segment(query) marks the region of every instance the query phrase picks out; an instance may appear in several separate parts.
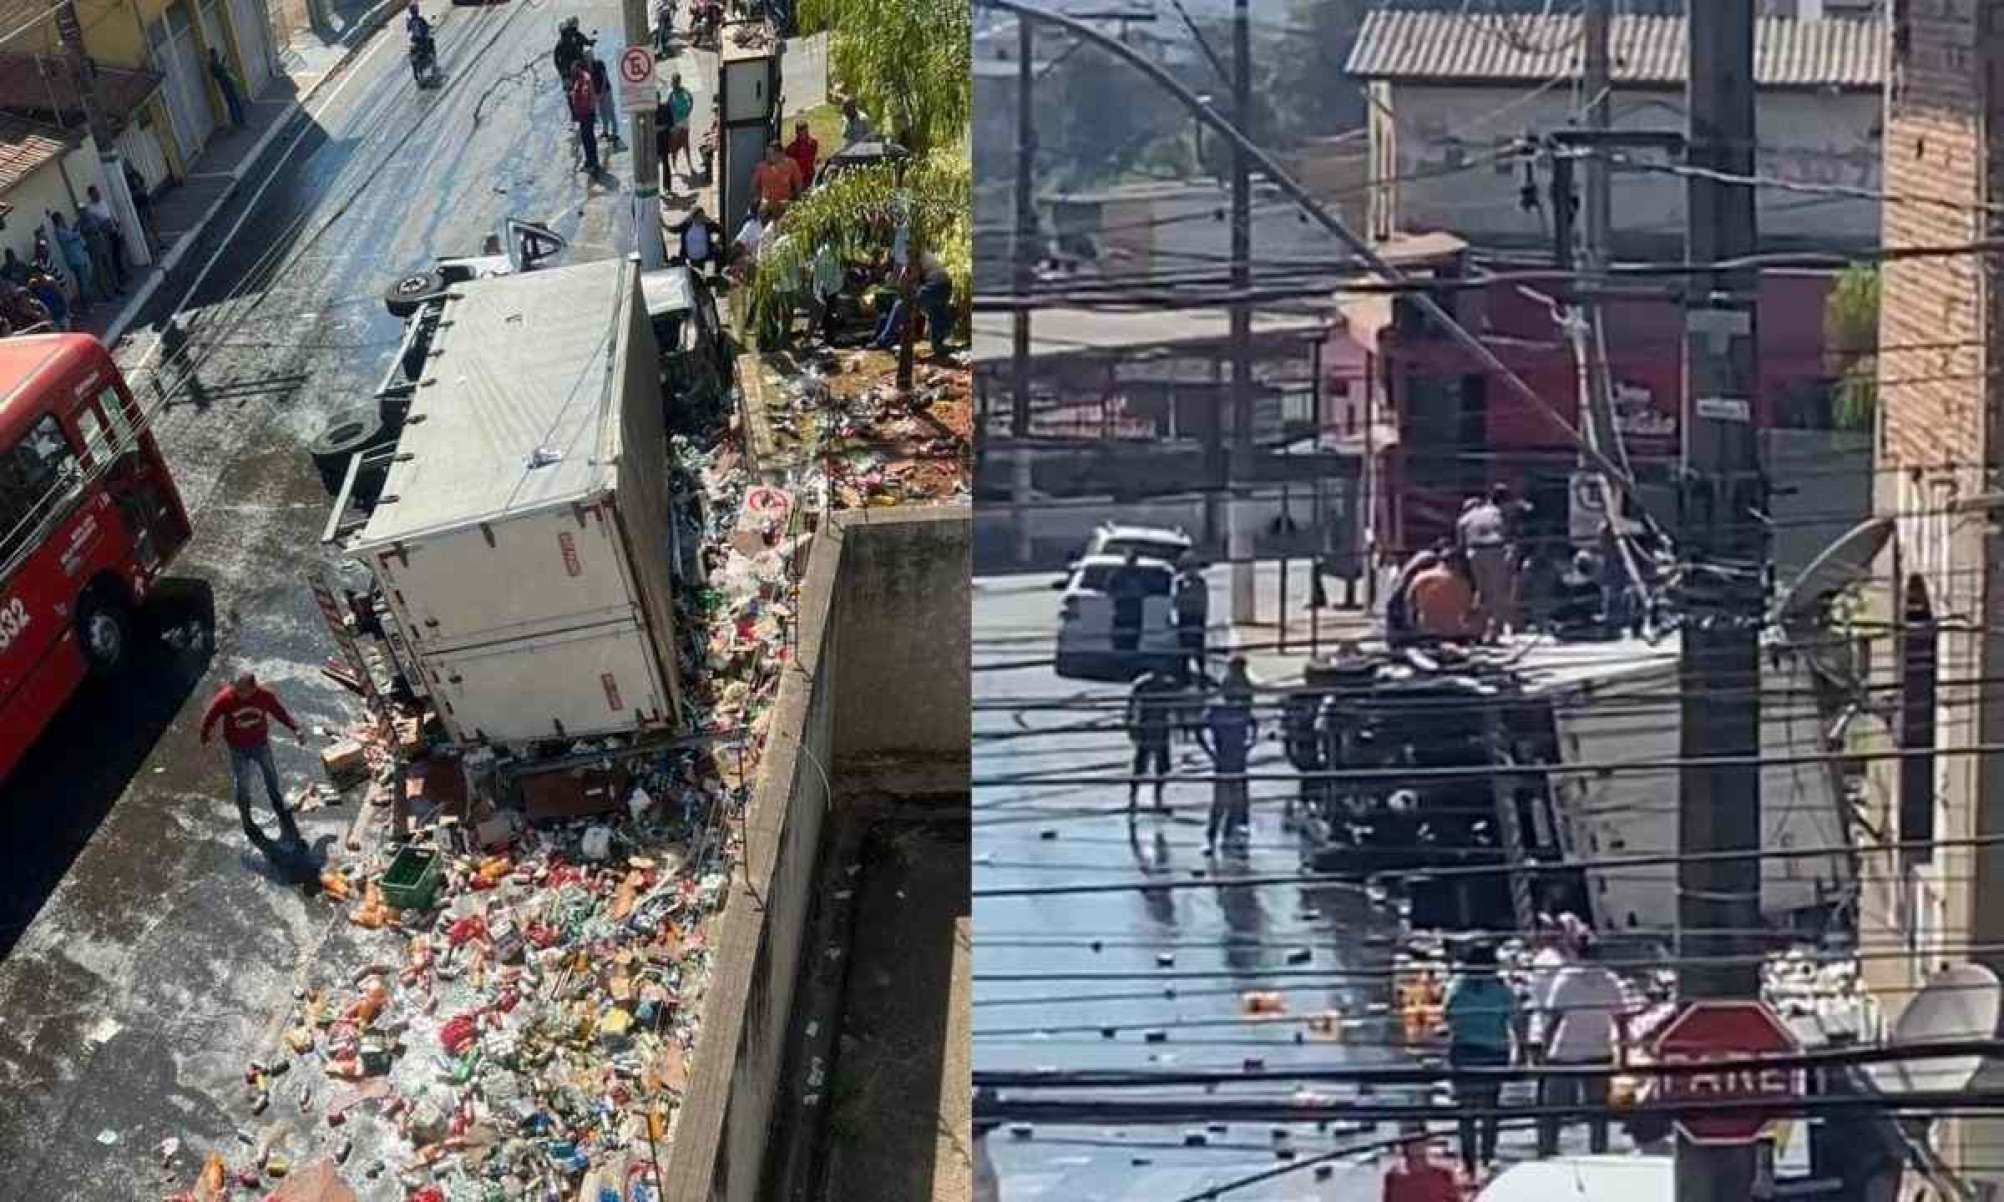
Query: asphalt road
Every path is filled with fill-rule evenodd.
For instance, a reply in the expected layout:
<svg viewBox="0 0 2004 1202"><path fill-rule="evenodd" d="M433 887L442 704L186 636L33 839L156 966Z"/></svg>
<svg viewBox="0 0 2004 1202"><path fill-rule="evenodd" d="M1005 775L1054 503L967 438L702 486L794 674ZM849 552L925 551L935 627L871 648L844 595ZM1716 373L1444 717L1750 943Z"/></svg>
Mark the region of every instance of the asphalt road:
<svg viewBox="0 0 2004 1202"><path fill-rule="evenodd" d="M974 797L974 888L1186 878L1202 870L1221 880L1219 888L974 900L974 1057L977 1068L1238 1068L1250 1056L1272 1069L1404 1062L1382 1015L1383 983L1346 983L1341 972L1385 968L1397 919L1357 891L1224 884L1233 876L1297 872L1301 861L1296 837L1282 826L1284 785L1255 782L1250 852L1209 865L1201 854L1208 784L1171 785L1172 818L1144 813L1129 834L1124 788L1021 785L977 787ZM978 579L975 590L975 776L1125 771L1132 750L1113 709L1077 708L1124 699L1124 688L1060 680L1044 665L990 668L1048 657L1055 634L1057 595L1042 575ZM1002 1130L988 1140L1007 1202L1092 1198L1115 1202L1173 1202L1285 1164L1274 1149L1293 1148L1299 1162L1369 1137L1308 1124L1283 1129L1248 1124L1203 1132L1205 1147L1184 1148L1185 1128L1038 1127L1027 1138ZM1367 1156L1336 1161L1326 1180L1305 1169L1218 1196L1236 1201L1376 1200L1382 1166ZM1287 1022L1243 1022L1242 993L1286 987ZM1334 1011L1344 1019L1339 1039L1297 1038L1303 1016ZM1255 752L1255 767L1285 763L1277 742ZM1179 750L1180 771L1207 771L1200 752ZM1213 614L1227 611L1222 575L1213 572ZM1105 980L1053 980L1060 973L1124 974ZM1267 975L1320 970L1329 977Z"/></svg>
<svg viewBox="0 0 2004 1202"><path fill-rule="evenodd" d="M367 400L399 338L379 296L398 275L438 254L472 253L511 214L547 222L569 239L574 259L602 258L630 248L626 154L607 158L608 176L590 185L572 167L568 126L548 58L557 21L568 14L609 33L619 28L618 7L515 0L487 7L436 9L444 87L414 90L394 27L316 94L155 299L118 355L142 395L158 380L172 395L156 426L196 525L163 620L177 639L148 650L125 679L77 697L0 792L0 937L10 945L0 981L0 1199L134 1199L163 1193L152 1149L170 1135L192 1148L230 1144L246 1117L240 1081L245 1062L274 1043L294 988L340 957L347 928L337 912L273 881L241 837L220 753L197 744L200 705L240 665L257 670L309 728L345 726L357 709L317 671L332 650L301 574L315 552L328 501L302 448L334 412ZM279 765L291 789L321 777L314 750L280 742ZM353 819L352 805L304 815L304 833L324 847ZM679 66L706 88L713 64Z"/></svg>

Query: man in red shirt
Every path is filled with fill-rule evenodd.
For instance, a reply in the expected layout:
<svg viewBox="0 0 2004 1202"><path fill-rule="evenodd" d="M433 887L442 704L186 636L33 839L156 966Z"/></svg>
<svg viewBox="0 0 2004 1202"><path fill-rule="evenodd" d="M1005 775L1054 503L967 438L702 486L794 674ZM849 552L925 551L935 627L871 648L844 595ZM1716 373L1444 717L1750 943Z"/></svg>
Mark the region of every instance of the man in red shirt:
<svg viewBox="0 0 2004 1202"><path fill-rule="evenodd" d="M797 122L794 139L786 148L786 153L799 168L801 185L803 189L812 183L818 152L818 142L811 136L807 122Z"/></svg>
<svg viewBox="0 0 2004 1202"><path fill-rule="evenodd" d="M201 742L206 746L219 722L229 753L235 800L247 836L260 851L270 853L271 845L251 816L251 770L260 771L272 807L280 821L282 843L299 847L303 842L282 796L269 739L269 719L277 719L303 744L301 729L272 692L260 686L253 672L243 671L232 684L220 689L206 708L201 727Z"/></svg>
<svg viewBox="0 0 2004 1202"><path fill-rule="evenodd" d="M1406 1137L1400 1148L1399 1158L1386 1173L1383 1184L1382 1202L1461 1202L1462 1195L1454 1170L1431 1161L1425 1124L1408 1120L1401 1124L1401 1134Z"/></svg>

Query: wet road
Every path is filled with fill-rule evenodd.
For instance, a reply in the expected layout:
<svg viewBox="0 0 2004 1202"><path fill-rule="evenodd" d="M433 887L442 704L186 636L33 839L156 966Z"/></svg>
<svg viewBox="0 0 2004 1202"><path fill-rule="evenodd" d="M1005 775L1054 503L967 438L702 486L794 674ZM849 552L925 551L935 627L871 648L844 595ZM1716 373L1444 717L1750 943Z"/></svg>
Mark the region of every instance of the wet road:
<svg viewBox="0 0 2004 1202"><path fill-rule="evenodd" d="M312 98L156 298L118 355L142 397L156 382L173 396L155 423L197 529L174 569L176 598L164 617L178 641L149 650L126 679L76 698L0 793L0 935L12 946L0 973L0 1180L0 1198L130 1199L162 1193L151 1148L170 1135L193 1147L228 1143L245 1117L240 1082L244 1061L274 1041L292 993L347 934L339 914L271 881L243 845L220 754L197 744L200 703L236 667L255 669L310 728L345 726L357 708L317 670L332 649L302 579L326 516L327 500L303 448L334 412L366 402L399 339L379 296L398 275L438 254L470 253L511 214L547 222L568 238L576 260L622 253L630 245L624 153L606 160L611 176L589 187L571 167L568 129L547 56L556 22L567 14L607 32L600 50L616 51L617 6L517 2L434 12L445 86L414 91L394 28ZM279 742L279 767L293 790L320 777L315 750ZM303 815L306 836L325 846L349 826L352 806Z"/></svg>
<svg viewBox="0 0 2004 1202"><path fill-rule="evenodd" d="M1355 890L1223 886L1207 889L975 900L975 1062L978 1068L1162 1068L1235 1070L1252 1056L1274 1069L1405 1062L1382 1015L1383 982L1344 980L1342 973L1385 969L1397 920ZM978 786L974 798L974 888L1182 878L1205 869L1223 878L1299 871L1298 844L1282 824L1283 784L1256 782L1250 852L1207 869L1202 850L1208 784L1171 785L1172 819L1144 813L1129 836L1122 786ZM1058 597L1046 575L979 579L975 591L975 776L1125 770L1131 747L1116 721L1123 688L1060 680L1047 667L981 668L1050 655ZM1186 1128L1038 1127L1028 1139L998 1131L989 1141L1006 1202L1078 1199L1174 1202L1283 1165L1274 1149L1295 1148L1299 1162L1367 1137L1301 1124L1280 1137L1267 1125L1242 1124L1206 1132L1206 1147L1182 1147ZM1236 1200L1377 1199L1381 1166L1368 1159L1347 1159L1322 1180L1306 1169L1217 1196ZM1287 1015L1282 1021L1245 1022L1241 998L1246 991L1285 989ZM1305 1015L1339 1014L1336 1038L1303 1035ZM1255 752L1254 768L1285 762L1276 742ZM1179 751L1181 772L1206 770L1195 747ZM1226 612L1221 579L1213 583L1212 613ZM1053 979L1071 973L1115 974L1105 979Z"/></svg>

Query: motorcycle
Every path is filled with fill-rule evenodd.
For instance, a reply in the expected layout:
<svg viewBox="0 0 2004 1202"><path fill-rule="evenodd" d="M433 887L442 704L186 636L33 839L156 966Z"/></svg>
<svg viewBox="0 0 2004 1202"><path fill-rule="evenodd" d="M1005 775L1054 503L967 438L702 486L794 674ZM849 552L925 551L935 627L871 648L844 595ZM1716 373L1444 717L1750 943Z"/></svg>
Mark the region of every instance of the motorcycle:
<svg viewBox="0 0 2004 1202"><path fill-rule="evenodd" d="M408 46L408 55L415 84L421 88L436 86L441 78L436 58L435 45L430 37L413 37Z"/></svg>

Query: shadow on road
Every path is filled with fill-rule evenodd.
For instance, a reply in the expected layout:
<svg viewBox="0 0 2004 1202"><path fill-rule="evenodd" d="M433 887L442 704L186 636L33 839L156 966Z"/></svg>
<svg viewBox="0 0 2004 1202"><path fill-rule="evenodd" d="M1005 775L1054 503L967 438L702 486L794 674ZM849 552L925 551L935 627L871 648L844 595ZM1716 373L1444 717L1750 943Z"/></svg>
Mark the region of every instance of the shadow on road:
<svg viewBox="0 0 2004 1202"><path fill-rule="evenodd" d="M213 654L215 621L214 594L206 581L178 576L161 581L147 610L151 637L135 641L133 658L121 676L80 688L0 788L0 957L11 949L129 784L206 672Z"/></svg>

